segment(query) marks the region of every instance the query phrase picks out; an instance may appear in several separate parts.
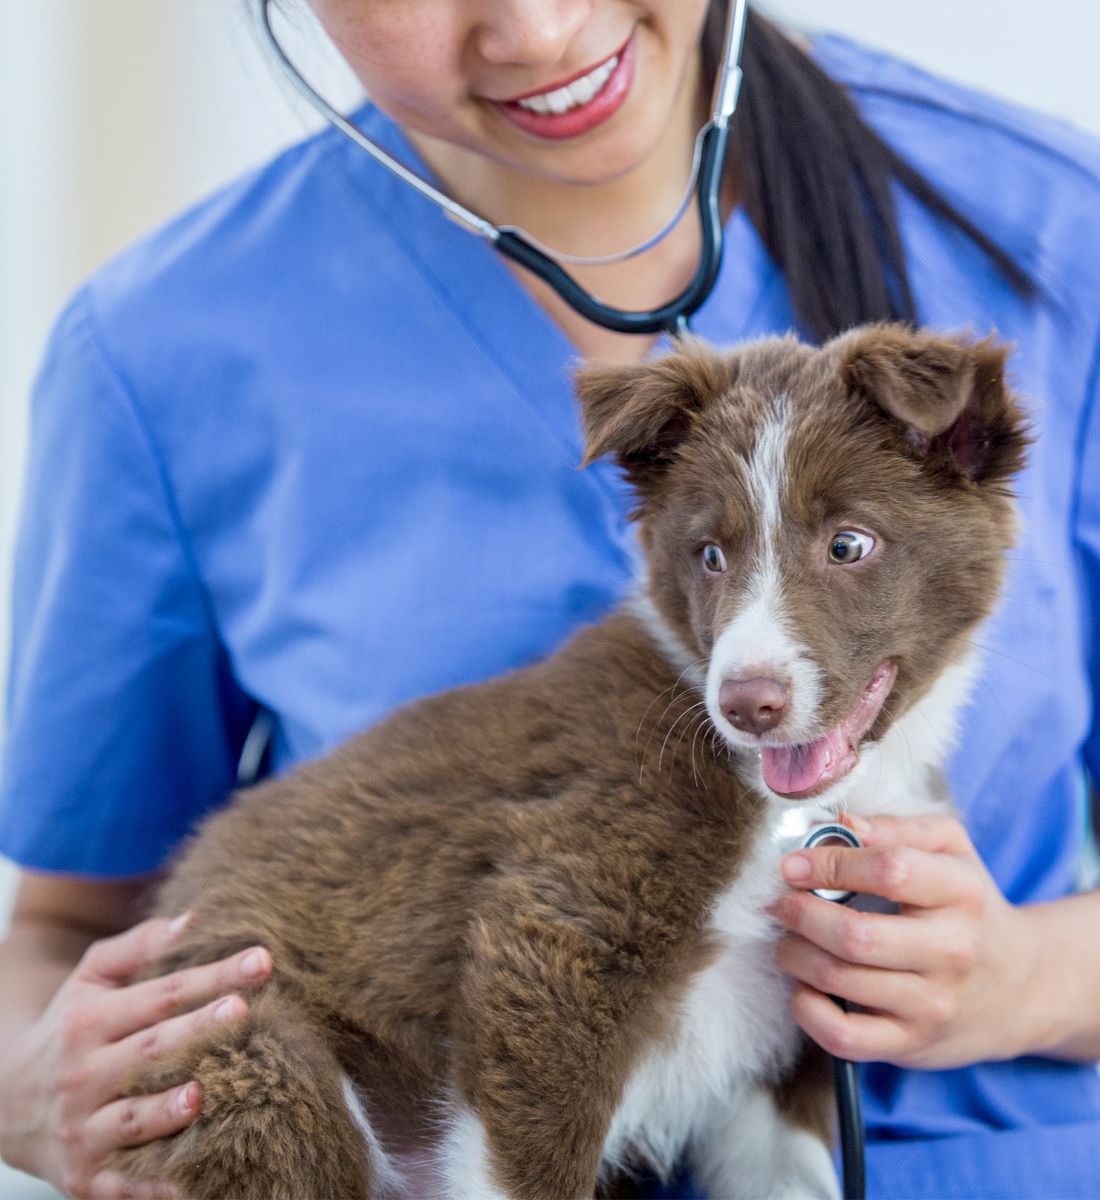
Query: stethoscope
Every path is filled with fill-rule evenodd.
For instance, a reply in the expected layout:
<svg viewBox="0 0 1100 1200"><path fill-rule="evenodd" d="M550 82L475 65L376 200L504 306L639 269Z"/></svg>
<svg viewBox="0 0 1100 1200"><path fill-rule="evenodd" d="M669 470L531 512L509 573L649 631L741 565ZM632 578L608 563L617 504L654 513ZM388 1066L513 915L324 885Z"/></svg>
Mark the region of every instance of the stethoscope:
<svg viewBox="0 0 1100 1200"><path fill-rule="evenodd" d="M551 249L520 228L496 225L453 199L379 146L336 110L303 77L282 48L272 28L268 0L251 0L254 24L273 59L293 85L323 117L379 163L441 209L450 218L493 245L496 250L541 278L583 317L616 332L640 334L667 333L678 335L688 331L690 317L702 306L714 286L721 262L723 238L720 192L731 118L736 108L742 76L740 61L747 15L747 0L732 0L724 33L724 58L715 83L710 117L696 138L691 176L683 200L669 221L659 231L638 246L600 257L577 256ZM695 196L701 224L702 245L695 275L679 295L654 310L626 311L605 303L580 286L563 265L604 265L633 258L657 244L677 225Z"/></svg>
<svg viewBox="0 0 1100 1200"><path fill-rule="evenodd" d="M605 328L621 333L682 335L690 330L690 318L705 302L717 280L723 249L723 227L720 203L722 178L731 121L737 105L742 78L741 59L747 16L748 0L731 0L724 35L724 53L714 86L710 116L696 138L690 179L681 203L666 225L640 245L599 257L578 256L551 249L515 226L498 226L453 199L380 147L334 108L305 80L283 49L272 27L268 0L251 0L253 21L265 47L294 87L325 119L380 164L442 210L451 219L490 243L497 251L542 279L580 315ZM641 311L624 310L603 302L580 285L564 267L611 264L638 256L670 234L695 198L701 225L701 250L696 272L681 293L658 308ZM864 1191L863 1130L855 1065L834 1059L834 1073L844 1172L844 1190L847 1200L862 1200ZM848 845L860 844L845 826L831 825L826 832L810 830L804 843L807 848L828 839ZM822 898L847 903L848 895L822 894Z"/></svg>

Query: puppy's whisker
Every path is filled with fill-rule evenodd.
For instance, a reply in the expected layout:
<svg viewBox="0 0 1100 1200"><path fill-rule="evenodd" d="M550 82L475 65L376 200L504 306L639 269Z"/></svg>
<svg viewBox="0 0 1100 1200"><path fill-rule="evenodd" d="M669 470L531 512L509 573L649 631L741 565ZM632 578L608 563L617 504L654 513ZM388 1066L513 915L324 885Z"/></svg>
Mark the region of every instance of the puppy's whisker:
<svg viewBox="0 0 1100 1200"><path fill-rule="evenodd" d="M643 725L648 714L654 705L669 691L674 692L659 717L654 721L644 747L639 765L639 783L642 777L650 743L654 734L661 724L669 710L681 697L675 690L678 686L683 686L690 692L695 685L683 683L684 676L699 665L693 663L684 668L674 682L659 693L651 700L639 722L635 738L635 746L639 742Z"/></svg>
<svg viewBox="0 0 1100 1200"><path fill-rule="evenodd" d="M983 676L979 676L975 683L981 687L983 694L989 698L998 709L1002 717L1007 721L1008 716L997 690L993 686L990 681Z"/></svg>
<svg viewBox="0 0 1100 1200"><path fill-rule="evenodd" d="M639 720L636 735L636 741L640 736L642 727L653 706L666 694L681 685L685 676L690 672L699 668L702 664L693 662L683 669L674 681L655 695L647 706ZM675 701L675 695L670 702ZM688 687L694 686L688 683Z"/></svg>
<svg viewBox="0 0 1100 1200"><path fill-rule="evenodd" d="M1068 570L1068 564L1064 561L1027 557L1018 557L1010 553L1005 556L1006 561L1010 563L1042 565L1062 568L1064 570Z"/></svg>
<svg viewBox="0 0 1100 1200"><path fill-rule="evenodd" d="M653 721L642 751L639 763L639 773L638 778L640 784L645 767L654 735L658 732L670 708L678 702L686 698L685 693L674 693L659 716ZM634 741L637 747L638 736Z"/></svg>
<svg viewBox="0 0 1100 1200"><path fill-rule="evenodd" d="M642 751L639 766L639 782L641 777L654 735L660 727L669 710L683 696L674 692L663 710L652 723ZM641 720L635 738L635 744L637 748L641 735L642 722ZM647 709L647 713L659 697L652 701ZM671 689L667 688L659 695L663 695ZM676 689L679 681L670 686Z"/></svg>
<svg viewBox="0 0 1100 1200"><path fill-rule="evenodd" d="M696 740L701 729L705 727L706 722L708 719L708 714L704 713L696 717L689 728L689 732L693 731L690 746L690 761L694 786L698 788L700 783L695 761L695 746ZM683 736L686 738L687 734Z"/></svg>
<svg viewBox="0 0 1100 1200"><path fill-rule="evenodd" d="M1034 665L1018 659L1002 651L969 638L967 644L977 648L984 653L993 654L1029 671L1046 680L1050 680L1051 676Z"/></svg>
<svg viewBox="0 0 1100 1200"><path fill-rule="evenodd" d="M691 762L694 782L696 786L699 787L699 779L696 771L695 762L695 745L700 732L713 729L713 725L709 722L709 713L703 713L700 719L692 739L691 748ZM706 741L708 734L705 731L702 745L702 752L705 756L706 750ZM708 790L704 781L704 790Z"/></svg>
<svg viewBox="0 0 1100 1200"><path fill-rule="evenodd" d="M1050 607L1046 605L1042 605L1026 601L1013 597L1009 597L1007 602L1011 603L1012 607L1020 607L1025 608L1031 611L1047 614L1050 612Z"/></svg>
<svg viewBox="0 0 1100 1200"><path fill-rule="evenodd" d="M674 693L660 714L652 723L649 734L643 747L641 759L639 766L639 780L640 782L645 765L648 758L649 750L654 736L661 726L671 707L686 696ZM671 686L675 687L676 683ZM670 690L666 688L665 691Z"/></svg>
<svg viewBox="0 0 1100 1200"><path fill-rule="evenodd" d="M909 779L915 785L917 781L916 776L916 762L910 741L903 725L897 722L897 713L887 700L882 707L883 713L889 717L892 723L890 732L901 739L909 764ZM881 786L884 769L883 756L878 755L878 785ZM914 705L913 709L932 727L931 721L919 706Z"/></svg>
<svg viewBox="0 0 1100 1200"><path fill-rule="evenodd" d="M705 701L700 701L677 716L670 726L662 743L661 750L658 759L656 774L660 774L663 758L670 736L678 724L700 708L705 708Z"/></svg>

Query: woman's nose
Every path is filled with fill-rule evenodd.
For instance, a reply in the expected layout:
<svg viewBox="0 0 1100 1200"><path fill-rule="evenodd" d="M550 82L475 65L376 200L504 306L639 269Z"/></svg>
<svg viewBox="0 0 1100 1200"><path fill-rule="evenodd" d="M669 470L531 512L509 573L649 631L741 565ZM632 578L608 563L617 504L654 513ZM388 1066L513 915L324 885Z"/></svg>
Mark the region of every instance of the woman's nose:
<svg viewBox="0 0 1100 1200"><path fill-rule="evenodd" d="M573 40L591 16L593 0L487 0L480 7L482 11L475 32L477 50L486 61L502 65L551 66L561 60Z"/></svg>

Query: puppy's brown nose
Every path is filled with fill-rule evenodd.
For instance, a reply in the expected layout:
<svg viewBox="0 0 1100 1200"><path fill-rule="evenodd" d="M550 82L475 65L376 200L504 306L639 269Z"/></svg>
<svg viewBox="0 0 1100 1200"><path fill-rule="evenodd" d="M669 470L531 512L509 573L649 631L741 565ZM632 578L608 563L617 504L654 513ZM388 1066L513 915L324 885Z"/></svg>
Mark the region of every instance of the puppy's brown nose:
<svg viewBox="0 0 1100 1200"><path fill-rule="evenodd" d="M775 727L783 717L788 703L789 689L774 678L757 677L746 680L725 680L720 687L719 704L721 711L737 730L761 734Z"/></svg>

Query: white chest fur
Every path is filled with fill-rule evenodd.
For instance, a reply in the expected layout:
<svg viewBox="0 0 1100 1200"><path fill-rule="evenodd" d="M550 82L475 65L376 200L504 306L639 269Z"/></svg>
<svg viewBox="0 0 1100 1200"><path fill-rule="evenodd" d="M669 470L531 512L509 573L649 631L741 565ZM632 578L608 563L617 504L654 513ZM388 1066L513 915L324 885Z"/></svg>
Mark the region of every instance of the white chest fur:
<svg viewBox="0 0 1100 1200"><path fill-rule="evenodd" d="M892 725L880 742L866 747L854 772L828 795L829 807L840 807L864 817L879 814L910 816L933 812L953 813L953 805L942 781L942 773L958 734L960 712L969 699L979 667L979 653L972 649L962 659L946 668L929 692Z"/></svg>
<svg viewBox="0 0 1100 1200"><path fill-rule="evenodd" d="M613 1120L604 1149L604 1163L611 1168L639 1155L661 1171L672 1168L696 1131L709 1124L717 1110L727 1111L734 1097L755 1082L778 1077L791 1063L797 1044L797 1032L788 1012L789 985L774 963L774 944L779 929L763 910L782 888L777 866L780 852L768 830L763 830L737 881L717 900L708 927L719 948L716 957L691 982L665 1039L654 1046L635 1067Z"/></svg>

